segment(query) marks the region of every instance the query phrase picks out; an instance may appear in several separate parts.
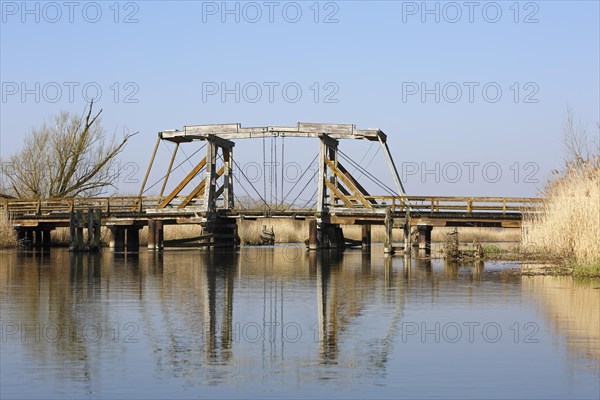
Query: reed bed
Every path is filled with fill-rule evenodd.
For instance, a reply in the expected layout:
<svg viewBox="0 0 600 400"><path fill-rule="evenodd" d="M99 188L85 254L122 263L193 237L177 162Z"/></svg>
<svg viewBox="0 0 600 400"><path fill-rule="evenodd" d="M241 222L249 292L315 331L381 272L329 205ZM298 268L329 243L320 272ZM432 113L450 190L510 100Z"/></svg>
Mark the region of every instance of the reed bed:
<svg viewBox="0 0 600 400"><path fill-rule="evenodd" d="M560 260L571 266L575 274L592 275L600 275L600 156L589 160L568 163L565 172L548 184L543 194L544 200L541 213L527 216L522 228L522 244L524 249L530 252L548 255Z"/></svg>

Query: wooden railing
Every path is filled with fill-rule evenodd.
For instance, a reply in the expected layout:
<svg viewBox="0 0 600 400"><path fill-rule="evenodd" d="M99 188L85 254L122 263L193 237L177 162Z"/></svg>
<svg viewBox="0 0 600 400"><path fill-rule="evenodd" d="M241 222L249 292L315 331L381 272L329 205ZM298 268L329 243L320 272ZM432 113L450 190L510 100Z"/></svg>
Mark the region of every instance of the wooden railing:
<svg viewBox="0 0 600 400"><path fill-rule="evenodd" d="M436 213L443 212L464 212L468 213L477 212L497 212L502 213L513 212L536 211L539 207L542 199L538 198L493 197L469 197L447 196L406 196L402 197L392 196L370 196L366 199L374 199L378 203L373 207L391 207L393 211L400 211L410 208L411 211Z"/></svg>
<svg viewBox="0 0 600 400"><path fill-rule="evenodd" d="M486 197L425 196L424 196L364 196L367 200L372 201L372 208L377 210L391 207L393 212L409 209L414 212L438 213L443 212L460 212L464 213L483 212L494 212L503 213L533 211L539 208L541 198ZM149 209L155 209L165 197L128 197L67 198L49 199L33 199L29 200L17 199L1 199L3 209L13 217L39 216L66 213L81 209L97 208L107 213L141 213ZM173 203L176 205L186 197L178 196ZM298 210L289 208L290 214ZM362 205L356 207L364 209Z"/></svg>

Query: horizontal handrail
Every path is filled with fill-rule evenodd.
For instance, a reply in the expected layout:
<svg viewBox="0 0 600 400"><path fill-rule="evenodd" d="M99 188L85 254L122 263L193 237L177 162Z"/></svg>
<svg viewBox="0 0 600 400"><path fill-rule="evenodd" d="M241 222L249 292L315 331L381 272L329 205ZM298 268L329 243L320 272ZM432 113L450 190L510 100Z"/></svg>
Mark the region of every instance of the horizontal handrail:
<svg viewBox="0 0 600 400"><path fill-rule="evenodd" d="M375 202L371 205L375 209L390 207L394 210L405 210L410 206L410 211L425 211L433 213L448 211L453 212L465 212L470 213L476 211L511 212L537 209L542 199L538 198L496 197L438 196L363 196L367 200ZM56 213L67 213L74 210L92 208L99 208L108 213L115 212L143 212L149 209L155 209L165 197L153 196L115 196L113 197L22 199L2 199L2 205L4 210L14 216L41 215ZM355 197L349 196L349 200L357 202L356 208L364 208ZM174 205L186 198L185 196L177 196L174 200ZM329 203L329 207L334 208L339 205ZM290 206L290 211L298 210Z"/></svg>

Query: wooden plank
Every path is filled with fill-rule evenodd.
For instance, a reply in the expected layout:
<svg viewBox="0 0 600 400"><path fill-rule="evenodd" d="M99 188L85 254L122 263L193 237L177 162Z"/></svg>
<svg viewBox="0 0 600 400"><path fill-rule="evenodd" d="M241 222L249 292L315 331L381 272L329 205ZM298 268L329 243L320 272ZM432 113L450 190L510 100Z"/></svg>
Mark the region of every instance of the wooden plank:
<svg viewBox="0 0 600 400"><path fill-rule="evenodd" d="M164 208L178 195L181 191L198 173L206 164L207 159L204 157L177 186L158 206L159 209Z"/></svg>

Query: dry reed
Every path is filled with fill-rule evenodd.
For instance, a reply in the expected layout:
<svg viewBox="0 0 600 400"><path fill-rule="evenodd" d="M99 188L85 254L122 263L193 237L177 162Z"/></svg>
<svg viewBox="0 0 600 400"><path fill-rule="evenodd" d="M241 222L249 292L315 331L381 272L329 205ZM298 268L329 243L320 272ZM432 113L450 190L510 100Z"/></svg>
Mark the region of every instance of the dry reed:
<svg viewBox="0 0 600 400"><path fill-rule="evenodd" d="M546 187L544 194L544 200L541 213L529 215L522 227L522 245L527 251L549 255L567 262L573 266L576 273L600 274L600 158L593 158L586 161L568 164L565 172Z"/></svg>
<svg viewBox="0 0 600 400"><path fill-rule="evenodd" d="M17 242L16 237L10 217L4 210L0 210L0 248L5 248L12 247L16 246Z"/></svg>

